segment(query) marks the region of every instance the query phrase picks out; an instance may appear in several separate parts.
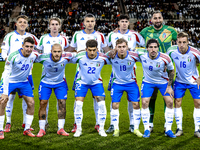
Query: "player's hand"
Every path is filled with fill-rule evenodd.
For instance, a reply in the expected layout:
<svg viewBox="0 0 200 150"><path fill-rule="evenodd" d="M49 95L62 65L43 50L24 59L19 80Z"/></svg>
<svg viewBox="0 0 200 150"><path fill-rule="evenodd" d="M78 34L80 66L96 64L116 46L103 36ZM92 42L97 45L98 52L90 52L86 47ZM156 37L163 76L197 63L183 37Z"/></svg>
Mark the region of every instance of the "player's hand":
<svg viewBox="0 0 200 150"><path fill-rule="evenodd" d="M116 29L112 31L115 33L117 33L119 29L120 28L116 28Z"/></svg>
<svg viewBox="0 0 200 150"><path fill-rule="evenodd" d="M164 94L165 95L167 93L169 93L171 98L173 99L174 95L174 92L172 88L170 87L172 86L167 86L166 90Z"/></svg>
<svg viewBox="0 0 200 150"><path fill-rule="evenodd" d="M198 88L199 90L200 81L200 77L198 77L197 80L196 80L192 83L197 83Z"/></svg>
<svg viewBox="0 0 200 150"><path fill-rule="evenodd" d="M108 54L109 57L113 59L114 59L115 56L117 52L114 48L113 50L110 50Z"/></svg>
<svg viewBox="0 0 200 150"><path fill-rule="evenodd" d="M0 103L3 103L8 101L8 95L2 94L0 98Z"/></svg>

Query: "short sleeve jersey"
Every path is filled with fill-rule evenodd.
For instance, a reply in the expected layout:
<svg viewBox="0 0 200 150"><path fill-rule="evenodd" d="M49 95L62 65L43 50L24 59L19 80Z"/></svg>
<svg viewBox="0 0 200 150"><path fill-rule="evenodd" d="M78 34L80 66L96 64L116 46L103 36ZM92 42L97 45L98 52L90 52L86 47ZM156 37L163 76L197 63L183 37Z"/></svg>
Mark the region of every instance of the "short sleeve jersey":
<svg viewBox="0 0 200 150"><path fill-rule="evenodd" d="M86 42L91 39L95 39L97 41L98 45L98 49L100 50L105 47L107 46L107 44L105 38L103 34L97 31L92 32L94 33L88 34L83 30L75 32L75 34L73 36L70 46L76 48L77 53L78 52L82 50L85 50L86 46Z"/></svg>
<svg viewBox="0 0 200 150"><path fill-rule="evenodd" d="M137 53L133 52L127 51L127 55L124 59L120 59L118 56L118 52L116 55L114 59L110 59L110 60L112 64L113 77L112 82L114 83L121 84L125 84L135 82L136 78L134 72L133 74L133 69L134 65L139 59L139 57Z"/></svg>
<svg viewBox="0 0 200 150"><path fill-rule="evenodd" d="M143 71L143 81L154 84L164 84L168 82L168 77L167 73L164 72L166 66L168 70L172 70L174 69L173 64L170 57L166 54L161 52L158 52L158 56L154 59L150 59L148 51L139 49L138 48L137 53L138 53L140 58L140 62L142 63Z"/></svg>
<svg viewBox="0 0 200 150"><path fill-rule="evenodd" d="M111 44L114 49L116 45L116 41L121 38L124 38L128 43L128 47L130 50L134 50L136 46L137 43L140 46L145 47L145 42L143 37L138 33L132 30L126 30L128 31L124 34L121 34L120 30L118 30L118 33L113 32L109 33L108 37L107 38L107 42L108 46L111 46Z"/></svg>
<svg viewBox="0 0 200 150"><path fill-rule="evenodd" d="M172 46L172 40L176 40L177 38L177 32L173 27L165 25L163 25L163 27L159 30L157 30L152 26L144 28L140 33L144 38L146 43L149 39L154 38L152 39L157 39L159 43L160 47L159 45L159 51L165 53L166 53L168 48Z"/></svg>
<svg viewBox="0 0 200 150"><path fill-rule="evenodd" d="M20 50L14 52L10 54L9 55L5 65L5 70L6 74L4 79L2 80L6 80L4 82L3 88L7 95L8 95L8 84L11 83L16 83L29 81L28 80L27 78L32 67L33 63L38 56L38 53L36 52L32 52L29 57L24 57L21 51L21 49L18 49Z"/></svg>
<svg viewBox="0 0 200 150"><path fill-rule="evenodd" d="M66 64L70 63L70 60L77 55L75 54L77 53L69 53L66 52L62 54L62 56L58 62L54 62L52 59L52 55L51 53L41 54L36 60L36 61L44 65L42 74L41 81L47 84L49 84L53 85L58 84L64 81L66 79L64 78L65 68Z"/></svg>
<svg viewBox="0 0 200 150"><path fill-rule="evenodd" d="M199 74L196 66L196 62L200 62L200 52L196 49L192 47L190 47L189 45L188 50L185 54L181 54L177 45L170 47L167 52L174 62L176 67L176 79L174 79L178 82L188 84L198 84L193 82L199 77Z"/></svg>
<svg viewBox="0 0 200 150"><path fill-rule="evenodd" d="M94 85L100 83L102 83L102 78L100 77L100 73L102 68L105 64L110 63L107 56L105 54L97 52L97 54L96 58L92 59L89 58L86 51L76 54L78 55L73 59L72 58L73 63L79 63L79 73L76 82L78 82L80 84L90 85Z"/></svg>
<svg viewBox="0 0 200 150"><path fill-rule="evenodd" d="M66 36L60 34L59 33L57 37L52 37L50 33L48 34L43 35L41 38L40 37L39 43L37 48L43 51L43 53L50 53L53 45L56 44L56 43L61 45L62 49L63 50L69 46L69 44Z"/></svg>
<svg viewBox="0 0 200 150"><path fill-rule="evenodd" d="M22 46L23 42L26 37L32 37L34 39L35 43L35 48L38 44L38 40L37 37L34 36L34 35L27 32L26 31L24 35L20 35L15 29L15 31L8 33L5 37L2 43L1 50L2 48L2 56L5 60L6 56L7 58L9 54L20 49L21 47L22 49Z"/></svg>

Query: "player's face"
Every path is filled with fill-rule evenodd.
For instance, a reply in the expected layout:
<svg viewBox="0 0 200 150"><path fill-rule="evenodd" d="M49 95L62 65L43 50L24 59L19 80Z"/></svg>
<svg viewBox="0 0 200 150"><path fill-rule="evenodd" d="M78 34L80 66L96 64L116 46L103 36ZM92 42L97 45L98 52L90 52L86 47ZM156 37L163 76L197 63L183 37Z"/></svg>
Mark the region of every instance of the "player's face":
<svg viewBox="0 0 200 150"><path fill-rule="evenodd" d="M118 55L121 59L121 56L125 56L127 53L128 47L124 41L123 43L119 44L116 45L116 49L118 53Z"/></svg>
<svg viewBox="0 0 200 150"><path fill-rule="evenodd" d="M32 52L34 48L34 44L28 43L30 42L25 42L22 46L23 49L21 51L24 57L29 57Z"/></svg>
<svg viewBox="0 0 200 150"><path fill-rule="evenodd" d="M60 60L62 53L62 48L59 46L53 46L51 51L52 55L52 59L54 62L58 62Z"/></svg>
<svg viewBox="0 0 200 150"><path fill-rule="evenodd" d="M179 37L181 38L177 38L177 43L179 50L182 54L185 54L187 52L188 48L189 41L188 41L187 37Z"/></svg>
<svg viewBox="0 0 200 150"><path fill-rule="evenodd" d="M58 33L61 26L60 26L59 22L55 20L51 20L50 25L49 23L49 28L51 33Z"/></svg>
<svg viewBox="0 0 200 150"><path fill-rule="evenodd" d="M149 55L151 59L155 59L157 57L159 48L157 44L158 43L151 43L148 47L147 49L149 53Z"/></svg>
<svg viewBox="0 0 200 150"><path fill-rule="evenodd" d="M93 17L86 17L84 20L85 29L90 30L94 30L94 28L96 21L95 23L95 18Z"/></svg>
<svg viewBox="0 0 200 150"><path fill-rule="evenodd" d="M25 31L28 26L28 21L22 18L19 18L16 23L17 30L20 31Z"/></svg>
<svg viewBox="0 0 200 150"><path fill-rule="evenodd" d="M120 19L122 20L118 21L118 24L121 30L127 30L129 25L129 21L126 19Z"/></svg>
<svg viewBox="0 0 200 150"><path fill-rule="evenodd" d="M96 47L88 47L87 49L86 47L87 54L90 59L94 59L97 55L98 48Z"/></svg>
<svg viewBox="0 0 200 150"><path fill-rule="evenodd" d="M154 26L156 29L160 29L162 27L163 19L162 14L160 13L157 13L153 14L151 21Z"/></svg>

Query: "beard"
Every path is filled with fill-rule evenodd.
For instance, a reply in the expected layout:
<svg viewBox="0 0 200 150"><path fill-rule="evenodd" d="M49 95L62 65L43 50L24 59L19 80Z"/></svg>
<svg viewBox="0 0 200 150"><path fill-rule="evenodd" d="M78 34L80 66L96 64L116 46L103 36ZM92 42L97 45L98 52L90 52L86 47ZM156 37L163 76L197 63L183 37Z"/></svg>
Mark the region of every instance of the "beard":
<svg viewBox="0 0 200 150"><path fill-rule="evenodd" d="M156 28L160 28L162 25L162 23L158 23L160 24L154 24L155 29Z"/></svg>

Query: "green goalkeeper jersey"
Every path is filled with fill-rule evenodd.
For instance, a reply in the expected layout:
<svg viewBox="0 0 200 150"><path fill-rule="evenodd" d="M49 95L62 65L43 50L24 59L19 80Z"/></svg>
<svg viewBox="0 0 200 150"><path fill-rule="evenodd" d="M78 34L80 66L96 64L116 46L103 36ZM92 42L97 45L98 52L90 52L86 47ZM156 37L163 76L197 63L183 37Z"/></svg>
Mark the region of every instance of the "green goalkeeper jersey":
<svg viewBox="0 0 200 150"><path fill-rule="evenodd" d="M172 46L172 40L176 40L177 38L177 32L173 27L165 25L163 25L163 27L159 30L157 30L152 26L144 28L140 33L143 37L145 40L146 43L149 39L154 38L152 39L157 39L159 43L160 47L159 45L159 51L165 53L166 53L168 48Z"/></svg>

